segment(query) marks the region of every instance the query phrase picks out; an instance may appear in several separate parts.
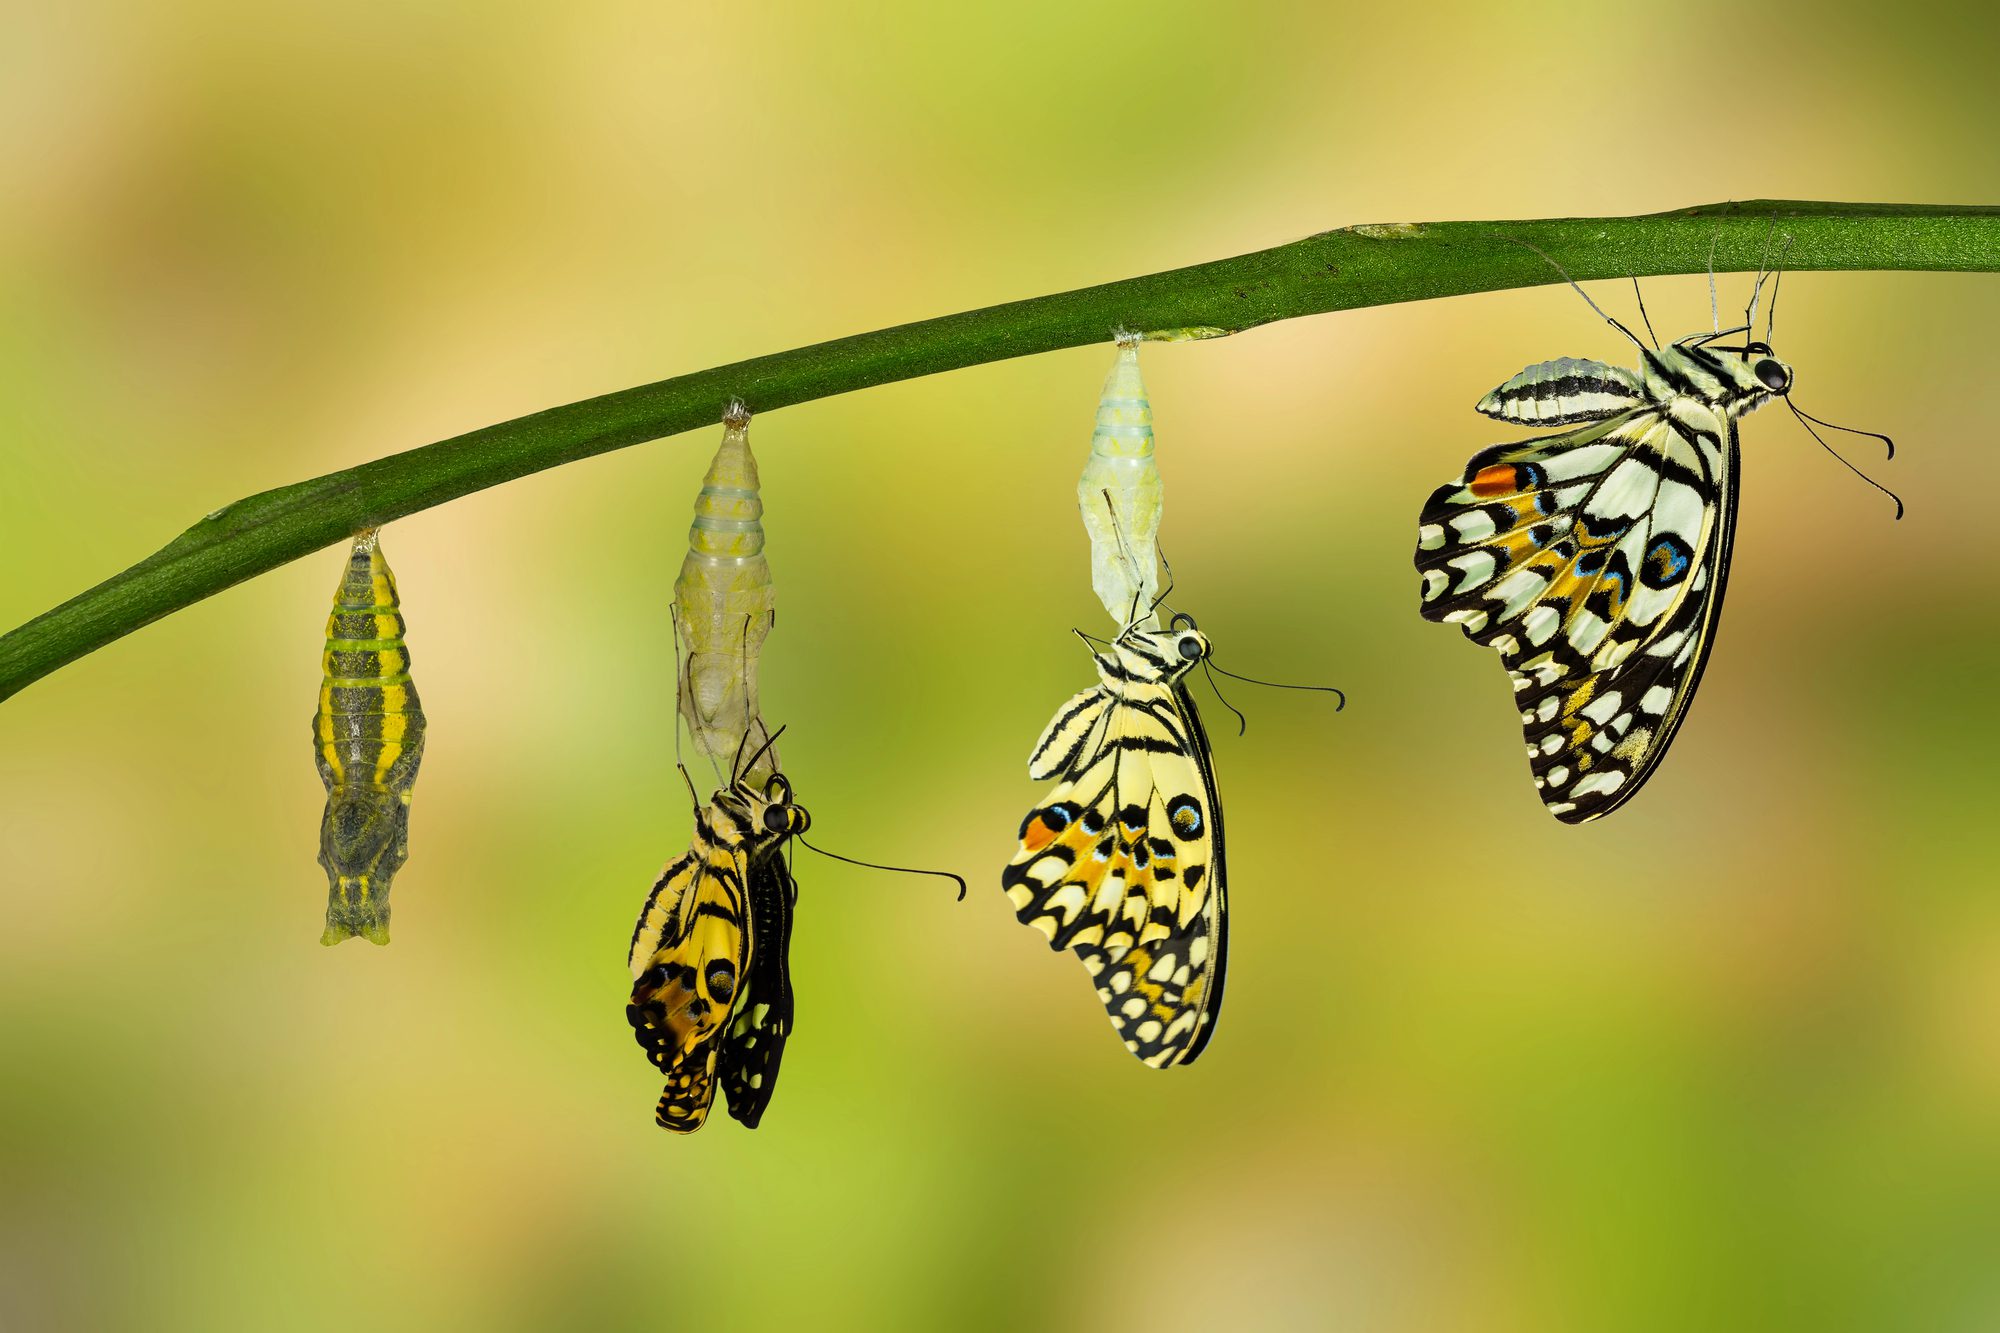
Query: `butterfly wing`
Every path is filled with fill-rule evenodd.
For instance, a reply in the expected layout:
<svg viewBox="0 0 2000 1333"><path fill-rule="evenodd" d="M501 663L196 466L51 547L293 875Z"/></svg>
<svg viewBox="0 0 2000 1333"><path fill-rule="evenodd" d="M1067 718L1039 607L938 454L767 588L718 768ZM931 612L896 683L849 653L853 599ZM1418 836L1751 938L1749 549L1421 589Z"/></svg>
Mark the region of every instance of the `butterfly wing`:
<svg viewBox="0 0 2000 1333"><path fill-rule="evenodd" d="M1139 1060L1157 1069L1190 1062L1205 1048L1219 1010L1227 942L1220 811L1206 739L1191 701L1178 687L1155 701L1133 703L1088 690L1065 706L1039 745L1030 770L1042 775L1063 774L1043 804L1030 811L1022 826L1019 848L1001 880L1020 921L1044 932L1054 950L1069 949L1083 962L1120 1037ZM1056 751L1073 756L1067 764L1056 764Z"/></svg>
<svg viewBox="0 0 2000 1333"><path fill-rule="evenodd" d="M752 969L720 1047L718 1071L731 1116L750 1129L757 1127L773 1093L785 1045L794 1023L793 995L789 975L789 943L797 896L796 884L782 856L774 850L753 864L750 881L752 933L754 941Z"/></svg>
<svg viewBox="0 0 2000 1333"><path fill-rule="evenodd" d="M1629 800L1650 774L1681 722L1713 643L1733 534L1738 449L1733 423L1719 414L1644 407L1561 434L1492 448L1474 457L1460 480L1437 489L1422 512L1416 564L1423 577L1421 613L1430 620L1458 624L1471 640L1496 648L1512 678L1536 786L1553 814L1571 824L1597 818Z"/></svg>
<svg viewBox="0 0 2000 1333"><path fill-rule="evenodd" d="M1029 775L1032 780L1045 781L1062 774L1074 772L1087 747L1098 744L1106 710L1112 705L1111 698L1100 685L1077 693L1059 709L1038 740L1029 760Z"/></svg>
<svg viewBox="0 0 2000 1333"><path fill-rule="evenodd" d="M631 957L635 980L626 1012L637 1040L667 1081L655 1115L662 1128L690 1133L704 1122L714 1094L717 1054L743 978L751 965L751 943L743 897L742 858L729 851L703 847L698 840L696 849L666 868L649 898L635 933Z"/></svg>

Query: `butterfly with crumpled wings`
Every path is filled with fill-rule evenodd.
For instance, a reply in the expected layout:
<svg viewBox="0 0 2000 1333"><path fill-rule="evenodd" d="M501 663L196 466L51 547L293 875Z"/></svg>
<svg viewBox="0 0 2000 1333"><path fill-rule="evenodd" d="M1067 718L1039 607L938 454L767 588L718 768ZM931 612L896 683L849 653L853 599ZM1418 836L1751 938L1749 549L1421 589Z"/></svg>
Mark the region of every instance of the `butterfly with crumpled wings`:
<svg viewBox="0 0 2000 1333"><path fill-rule="evenodd" d="M696 814L690 850L663 869L637 920L628 958L635 981L626 1012L638 1042L667 1080L655 1114L659 1126L683 1134L702 1127L720 1082L731 1116L749 1128L756 1128L772 1096L794 1014L788 955L798 889L781 852L787 840L810 827L810 816L794 800L789 780L775 773L759 788L748 777L758 758L776 742L775 733Z"/></svg>

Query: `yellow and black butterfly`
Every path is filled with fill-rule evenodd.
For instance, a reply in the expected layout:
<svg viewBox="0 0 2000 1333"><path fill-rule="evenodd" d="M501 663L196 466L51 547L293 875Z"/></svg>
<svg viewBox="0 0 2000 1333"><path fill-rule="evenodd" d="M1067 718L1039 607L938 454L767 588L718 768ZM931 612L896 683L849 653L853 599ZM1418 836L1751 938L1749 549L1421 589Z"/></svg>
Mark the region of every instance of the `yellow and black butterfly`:
<svg viewBox="0 0 2000 1333"><path fill-rule="evenodd" d="M1176 616L1166 630L1145 630L1134 623L1093 656L1101 683L1071 698L1056 714L1030 756L1030 777L1057 783L1021 826L1019 847L1001 883L1020 920L1046 934L1052 949L1074 951L1087 969L1117 1033L1139 1060L1156 1069L1193 1062L1213 1033L1222 998L1227 946L1226 879L1221 806L1207 740L1184 678L1209 656L1210 643L1187 616Z"/></svg>
<svg viewBox="0 0 2000 1333"><path fill-rule="evenodd" d="M1773 400L1785 401L1803 423L1818 422L1789 401L1794 374L1765 341L1750 338L1756 299L1741 325L1650 347L1606 315L1638 348L1638 369L1568 358L1532 365L1487 395L1476 410L1512 424L1566 427L1556 434L1495 446L1474 456L1458 479L1435 490L1421 511L1415 562L1422 579L1420 612L1428 620L1458 624L1469 639L1497 650L1511 678L1535 786L1551 814L1572 825L1600 818L1632 798L1656 768L1686 715L1714 644L1730 561L1739 490L1739 418Z"/></svg>
<svg viewBox="0 0 2000 1333"><path fill-rule="evenodd" d="M667 1080L655 1114L658 1125L677 1132L692 1132L704 1124L719 1080L731 1116L750 1129L757 1126L774 1090L782 1054L794 1022L788 955L797 888L782 853L786 840L808 829L810 821L782 774L773 774L760 788L750 783L755 757L695 815L694 837L687 853L667 866L655 883L635 927L628 960L635 980L626 1012L638 1041Z"/></svg>

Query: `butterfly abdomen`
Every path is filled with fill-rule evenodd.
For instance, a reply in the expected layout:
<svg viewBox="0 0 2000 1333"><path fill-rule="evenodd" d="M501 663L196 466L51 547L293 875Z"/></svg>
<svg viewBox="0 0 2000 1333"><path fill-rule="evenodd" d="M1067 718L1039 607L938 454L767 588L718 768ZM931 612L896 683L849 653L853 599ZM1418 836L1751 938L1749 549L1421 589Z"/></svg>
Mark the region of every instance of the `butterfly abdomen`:
<svg viewBox="0 0 2000 1333"><path fill-rule="evenodd" d="M1644 402L1642 381L1633 372L1604 363L1572 358L1562 358L1530 366L1485 396L1476 406L1479 413L1524 425L1547 426L1605 419Z"/></svg>
<svg viewBox="0 0 2000 1333"><path fill-rule="evenodd" d="M329 878L329 901L322 943L333 944L357 934L378 944L388 942L388 895L393 876L406 859L408 808L423 751L425 720L410 673L410 660L394 577L373 532L356 539L328 621L319 707L314 720L317 765L328 794L322 829L320 861Z"/></svg>

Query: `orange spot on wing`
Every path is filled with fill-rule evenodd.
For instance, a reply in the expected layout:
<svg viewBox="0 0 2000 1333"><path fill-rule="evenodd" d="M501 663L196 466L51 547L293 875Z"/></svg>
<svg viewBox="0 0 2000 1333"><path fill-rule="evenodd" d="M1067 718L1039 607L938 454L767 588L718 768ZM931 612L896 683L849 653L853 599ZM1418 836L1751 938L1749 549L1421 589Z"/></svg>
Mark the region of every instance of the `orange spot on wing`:
<svg viewBox="0 0 2000 1333"><path fill-rule="evenodd" d="M1470 480L1469 487L1475 496L1488 497L1512 493L1517 489L1515 467L1507 464L1495 464L1482 469Z"/></svg>
<svg viewBox="0 0 2000 1333"><path fill-rule="evenodd" d="M1022 843L1025 849L1032 852L1040 851L1055 839L1057 831L1038 816L1030 821L1022 836Z"/></svg>

